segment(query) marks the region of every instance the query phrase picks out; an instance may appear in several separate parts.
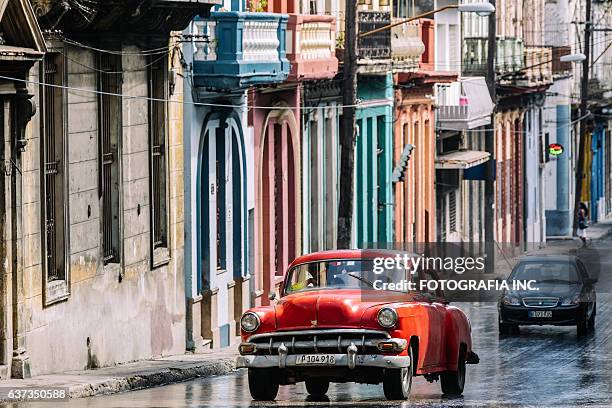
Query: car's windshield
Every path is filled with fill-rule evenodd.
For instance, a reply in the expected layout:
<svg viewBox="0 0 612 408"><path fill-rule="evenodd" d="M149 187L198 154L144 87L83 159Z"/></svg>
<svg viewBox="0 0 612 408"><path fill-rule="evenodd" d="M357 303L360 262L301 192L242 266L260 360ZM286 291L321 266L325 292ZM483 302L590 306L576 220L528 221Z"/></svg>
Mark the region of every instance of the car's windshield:
<svg viewBox="0 0 612 408"><path fill-rule="evenodd" d="M312 290L327 289L361 289L369 290L373 289L384 290L381 283L388 282L396 282L410 278L405 268L394 270L385 269L385 273L380 275L373 273L373 260L347 259L343 260L335 260L312 262L297 265L289 271L285 293L292 293Z"/></svg>
<svg viewBox="0 0 612 408"><path fill-rule="evenodd" d="M580 279L577 271L573 263L561 261L527 261L519 264L510 278L512 280L533 280L542 283L553 283L557 282L562 283L579 283Z"/></svg>

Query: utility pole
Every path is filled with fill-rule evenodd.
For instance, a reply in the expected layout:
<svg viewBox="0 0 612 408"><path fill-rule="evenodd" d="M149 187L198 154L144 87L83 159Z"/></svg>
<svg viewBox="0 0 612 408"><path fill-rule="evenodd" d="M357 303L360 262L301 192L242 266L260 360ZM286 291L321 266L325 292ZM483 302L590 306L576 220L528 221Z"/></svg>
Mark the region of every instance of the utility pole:
<svg viewBox="0 0 612 408"><path fill-rule="evenodd" d="M496 95L496 72L495 68L496 54L496 13L491 13L488 18L488 33L487 60L486 79L490 95L494 105L493 111L491 115L491 123L486 126L485 143L485 148L486 152L490 153L490 159L486 162L485 173L485 209L484 213L485 221L485 243L487 258L487 271L491 271L494 264L493 250L495 239L494 223L495 217L494 207L495 189L495 167L496 163L495 158L495 128L497 104ZM494 7L497 0L488 0Z"/></svg>
<svg viewBox="0 0 612 408"><path fill-rule="evenodd" d="M592 0L586 0L585 34L584 35L585 42L584 49L584 54L586 57L583 62L581 85L581 93L579 138L578 157L575 175L575 196L573 226L574 236L578 226L578 211L581 200L583 179L583 174L585 159L586 140L587 130L588 90L590 63L592 24L592 14L591 10L592 4Z"/></svg>
<svg viewBox="0 0 612 408"><path fill-rule="evenodd" d="M343 116L340 145L341 149L339 206L338 213L338 230L337 245L339 249L345 249L350 247L351 243L353 204L354 160L354 149L356 137L356 118L357 86L357 0L347 0L345 8L345 33L343 71Z"/></svg>

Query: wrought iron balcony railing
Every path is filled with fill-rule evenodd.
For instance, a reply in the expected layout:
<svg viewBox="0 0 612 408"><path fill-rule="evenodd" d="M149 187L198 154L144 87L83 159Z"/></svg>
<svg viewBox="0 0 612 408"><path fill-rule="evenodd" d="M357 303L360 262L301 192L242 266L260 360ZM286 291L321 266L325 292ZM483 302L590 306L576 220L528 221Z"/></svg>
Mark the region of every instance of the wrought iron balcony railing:
<svg viewBox="0 0 612 408"><path fill-rule="evenodd" d="M391 46L391 30L382 30L384 31L358 38L358 53L359 57L358 62L359 68L361 72L383 71L388 71L392 59ZM365 33L391 24L391 15L389 12L371 11L359 11L358 16L358 33Z"/></svg>

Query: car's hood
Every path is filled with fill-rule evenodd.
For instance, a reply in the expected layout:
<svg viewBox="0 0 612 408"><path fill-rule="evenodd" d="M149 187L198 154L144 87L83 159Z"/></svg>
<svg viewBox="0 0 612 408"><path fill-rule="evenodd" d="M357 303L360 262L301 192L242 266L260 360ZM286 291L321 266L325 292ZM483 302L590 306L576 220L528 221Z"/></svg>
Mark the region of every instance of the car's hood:
<svg viewBox="0 0 612 408"><path fill-rule="evenodd" d="M579 283L557 282L541 282L536 284L539 290L538 291L528 290L513 292L521 298L528 297L558 297L560 298L569 297L580 292L582 285Z"/></svg>
<svg viewBox="0 0 612 408"><path fill-rule="evenodd" d="M381 302L364 301L362 292L353 290L320 290L322 291L303 292L286 296L280 299L275 306L275 312L277 329L282 330L305 329L331 327L353 327L358 328L363 327L362 316L367 309L381 304Z"/></svg>

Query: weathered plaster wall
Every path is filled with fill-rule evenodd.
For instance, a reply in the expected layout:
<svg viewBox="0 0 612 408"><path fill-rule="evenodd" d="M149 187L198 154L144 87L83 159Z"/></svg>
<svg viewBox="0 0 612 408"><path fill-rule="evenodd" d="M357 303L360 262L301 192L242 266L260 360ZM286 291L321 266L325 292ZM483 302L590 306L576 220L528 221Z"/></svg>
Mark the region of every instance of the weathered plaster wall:
<svg viewBox="0 0 612 408"><path fill-rule="evenodd" d="M23 156L24 266L25 307L19 312L26 325L26 346L33 375L94 366L102 366L156 356L180 353L185 350L185 307L183 265L183 194L182 108L180 103L170 103L168 107L169 125L168 149L169 239L170 261L165 265L151 270L149 191L148 103L146 99L123 99L123 135L121 143L122 191L122 226L123 256L121 265L109 267L102 264L100 201L98 194L98 142L97 95L93 92L96 88L95 55L92 51L67 46L68 86L87 90L67 90L68 114L68 209L70 228L70 297L66 300L43 308L43 275L41 242L40 111L33 119L29 127L27 150ZM147 62L144 56L125 54L123 58L123 94L147 97ZM173 98L179 102L182 98L182 84L178 80ZM30 88L38 102L40 94L35 86ZM124 46L123 51L139 51L133 46ZM34 69L32 73L35 79L38 71Z"/></svg>

